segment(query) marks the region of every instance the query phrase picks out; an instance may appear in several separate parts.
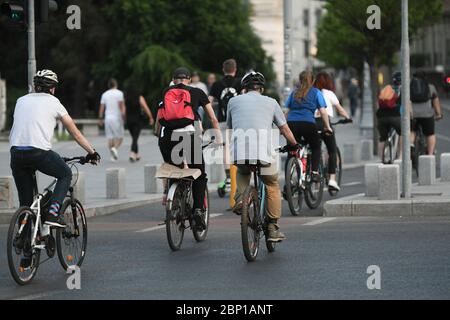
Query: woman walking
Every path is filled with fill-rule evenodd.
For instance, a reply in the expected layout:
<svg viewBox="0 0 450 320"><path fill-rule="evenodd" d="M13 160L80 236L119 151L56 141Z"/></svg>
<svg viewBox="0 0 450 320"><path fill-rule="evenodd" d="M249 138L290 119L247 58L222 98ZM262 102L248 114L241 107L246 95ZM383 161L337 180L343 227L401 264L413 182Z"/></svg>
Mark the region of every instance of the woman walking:
<svg viewBox="0 0 450 320"><path fill-rule="evenodd" d="M127 126L132 138L131 150L129 158L130 162L135 162L140 160L138 141L141 132L142 126L142 121L143 111L148 117L150 126L154 126L154 120L145 98L143 96L134 84L130 84L127 88L125 97L127 114L126 118L127 120Z"/></svg>
<svg viewBox="0 0 450 320"><path fill-rule="evenodd" d="M315 112L318 111L323 119L325 130L328 134L332 134L332 130L330 126L326 110L327 105L323 96L319 89L313 87L314 77L312 71L303 71L299 76L299 88L293 91L290 95L286 102L285 106L289 111L287 117L288 124L298 142L303 138L310 147L312 151L312 157L311 161L312 171L312 182L320 182L319 166L321 154L321 146L320 139L316 125Z"/></svg>

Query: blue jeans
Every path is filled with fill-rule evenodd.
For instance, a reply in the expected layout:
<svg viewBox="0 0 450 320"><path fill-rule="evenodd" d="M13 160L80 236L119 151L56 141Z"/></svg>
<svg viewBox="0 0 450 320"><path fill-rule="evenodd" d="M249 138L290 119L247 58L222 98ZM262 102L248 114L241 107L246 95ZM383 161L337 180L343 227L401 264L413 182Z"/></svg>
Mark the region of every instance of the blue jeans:
<svg viewBox="0 0 450 320"><path fill-rule="evenodd" d="M58 179L52 196L51 203L57 203L62 204L67 194L70 187L72 176L72 172L68 166L58 154L52 151L46 151L38 149L27 150L25 151L18 150L13 147L11 150L11 162L10 164L17 189L19 198L20 206L30 206L34 199L33 189L34 183L33 178L33 174L38 171Z"/></svg>

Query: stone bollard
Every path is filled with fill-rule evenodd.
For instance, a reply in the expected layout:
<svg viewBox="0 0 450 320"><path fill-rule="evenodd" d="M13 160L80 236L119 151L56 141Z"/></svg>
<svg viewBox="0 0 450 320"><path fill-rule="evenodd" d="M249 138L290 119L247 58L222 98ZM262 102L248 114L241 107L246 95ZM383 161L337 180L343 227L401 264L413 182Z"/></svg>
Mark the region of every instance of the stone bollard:
<svg viewBox="0 0 450 320"><path fill-rule="evenodd" d="M378 163L373 163L375 164L369 164L365 165L364 173L366 190L365 192L367 197L378 197L378 185L379 181L378 177L379 171L378 173L378 169L382 165Z"/></svg>
<svg viewBox="0 0 450 320"><path fill-rule="evenodd" d="M440 164L440 169L441 177L441 181L445 182L449 182L450 180L450 153L443 153L442 155L441 153Z"/></svg>
<svg viewBox="0 0 450 320"><path fill-rule="evenodd" d="M403 189L403 161L399 159L394 161L394 165L398 165L399 167L400 183L400 187L402 191ZM410 165L412 169L412 161L410 161ZM412 182L412 176L410 176L411 184Z"/></svg>
<svg viewBox="0 0 450 320"><path fill-rule="evenodd" d="M435 156L424 155L419 157L419 185L432 185L436 183L436 163Z"/></svg>
<svg viewBox="0 0 450 320"><path fill-rule="evenodd" d="M83 172L79 172L78 174L78 178L73 188L74 192L74 197L79 200L82 204L85 204L86 197L85 196L85 173Z"/></svg>
<svg viewBox="0 0 450 320"><path fill-rule="evenodd" d="M14 182L12 177L8 176L6 177L0 177L0 209L11 209L14 207L13 192L13 191L15 187Z"/></svg>
<svg viewBox="0 0 450 320"><path fill-rule="evenodd" d="M224 168L223 164L220 164L214 163L212 164L208 164L206 169L207 173L208 181L210 183L217 183L221 182L225 180L225 175Z"/></svg>
<svg viewBox="0 0 450 320"><path fill-rule="evenodd" d="M343 162L349 164L355 163L357 160L356 161L357 156L356 155L356 149L355 144L344 144L343 155Z"/></svg>
<svg viewBox="0 0 450 320"><path fill-rule="evenodd" d="M157 193L158 189L157 180L155 177L157 169L157 166L147 164L149 165L145 165L144 170L144 181L145 187L144 185L145 192L146 194L150 194Z"/></svg>
<svg viewBox="0 0 450 320"><path fill-rule="evenodd" d="M400 200L400 184L399 165L381 165L378 170L379 174L378 175L379 180L378 185L378 200Z"/></svg>
<svg viewBox="0 0 450 320"><path fill-rule="evenodd" d="M361 160L364 161L369 161L373 160L373 140L362 140L361 149Z"/></svg>
<svg viewBox="0 0 450 320"><path fill-rule="evenodd" d="M126 184L125 173L125 168L112 168L106 170L106 195L108 199L116 199L125 198L126 196L125 188Z"/></svg>

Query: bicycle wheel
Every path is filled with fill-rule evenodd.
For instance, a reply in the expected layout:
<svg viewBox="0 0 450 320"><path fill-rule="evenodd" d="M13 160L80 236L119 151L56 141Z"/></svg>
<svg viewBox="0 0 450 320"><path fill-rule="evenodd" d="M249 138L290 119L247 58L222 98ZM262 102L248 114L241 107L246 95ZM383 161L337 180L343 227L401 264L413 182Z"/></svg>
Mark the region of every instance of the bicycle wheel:
<svg viewBox="0 0 450 320"><path fill-rule="evenodd" d="M17 210L13 216L8 230L7 247L7 254L9 270L15 282L21 285L25 285L31 282L36 275L40 260L40 250L33 250L31 247L31 242L32 232L35 228L36 216L30 208L26 207L22 207ZM31 264L29 268L25 269L20 266L21 261L26 255L31 255Z"/></svg>
<svg viewBox="0 0 450 320"><path fill-rule="evenodd" d="M290 157L286 165L285 176L285 193L286 199L288 203L290 211L293 216L297 216L300 214L303 204L303 191L300 185L300 179L301 171L300 164L297 158L293 157Z"/></svg>
<svg viewBox="0 0 450 320"><path fill-rule="evenodd" d="M81 267L86 254L88 232L87 221L84 209L80 201L75 199L73 200L66 200L63 205L61 211L62 212L67 226L63 229L59 228L56 232L57 252L60 263L64 270L68 269L75 266Z"/></svg>
<svg viewBox="0 0 450 320"><path fill-rule="evenodd" d="M209 195L208 190L206 187L205 194L204 202L205 214L205 221L206 229L199 231L195 228L192 229L194 238L197 242L201 242L205 240L206 240L207 235L209 226L210 210L209 203Z"/></svg>
<svg viewBox="0 0 450 320"><path fill-rule="evenodd" d="M324 181L322 160L320 160L319 167L320 181L316 183L311 181L312 172L311 167L311 161L309 156L307 164L307 183L305 193L305 201L307 205L310 209L314 209L318 208L321 203L323 196L324 185L325 183Z"/></svg>
<svg viewBox="0 0 450 320"><path fill-rule="evenodd" d="M166 208L166 231L168 243L172 251L176 251L180 249L183 240L185 228L185 219L184 215L185 203L184 193L185 189L182 184L178 184L175 191L173 198Z"/></svg>
<svg viewBox="0 0 450 320"><path fill-rule="evenodd" d="M340 150L337 146L336 153L336 181L339 187L341 185L342 179L342 160ZM335 190L331 190L330 187L328 190L330 195L332 196L336 196L337 195L339 191Z"/></svg>
<svg viewBox="0 0 450 320"><path fill-rule="evenodd" d="M259 214L258 194L257 191L254 187L247 187L243 197L243 201L244 203L242 211L241 220L241 232L243 249L245 258L250 262L255 261L257 256L259 252L259 244L261 236L261 226Z"/></svg>

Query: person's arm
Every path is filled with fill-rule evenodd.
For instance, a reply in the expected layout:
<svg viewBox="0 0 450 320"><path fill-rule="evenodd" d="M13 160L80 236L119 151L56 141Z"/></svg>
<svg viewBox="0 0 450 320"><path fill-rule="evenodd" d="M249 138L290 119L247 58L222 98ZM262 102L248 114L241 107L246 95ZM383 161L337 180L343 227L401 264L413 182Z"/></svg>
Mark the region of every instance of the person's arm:
<svg viewBox="0 0 450 320"><path fill-rule="evenodd" d="M99 112L99 125L102 126L103 126L104 122L103 118L105 110L105 104L101 103L100 105Z"/></svg>
<svg viewBox="0 0 450 320"><path fill-rule="evenodd" d="M81 132L80 132L70 115L66 114L61 119L61 121L66 129L79 145L89 154L95 154L95 151L88 141Z"/></svg>
<svg viewBox="0 0 450 320"><path fill-rule="evenodd" d="M120 101L119 103L120 109L122 116L123 120L127 119L126 118L126 106L124 101Z"/></svg>
<svg viewBox="0 0 450 320"><path fill-rule="evenodd" d="M140 104L141 108L142 108L149 118L150 124L150 126L153 126L155 122L153 118L152 114L144 97L142 96L140 96Z"/></svg>
<svg viewBox="0 0 450 320"><path fill-rule="evenodd" d="M343 106L339 103L338 102L335 106L337 113L347 119L351 119L351 118Z"/></svg>
<svg viewBox="0 0 450 320"><path fill-rule="evenodd" d="M442 110L439 97L435 96L437 97L432 100L432 105L435 112L435 116L436 120L440 120L444 117L443 116Z"/></svg>
<svg viewBox="0 0 450 320"><path fill-rule="evenodd" d="M285 124L279 127L280 132L286 139L289 143L291 145L297 145L297 142L292 132L287 124Z"/></svg>
<svg viewBox="0 0 450 320"><path fill-rule="evenodd" d="M210 102L203 107L206 114L210 120L213 128L214 128L216 132L216 137L219 139L216 139L217 143L222 143L223 141L221 134L219 123L217 119L212 106Z"/></svg>

